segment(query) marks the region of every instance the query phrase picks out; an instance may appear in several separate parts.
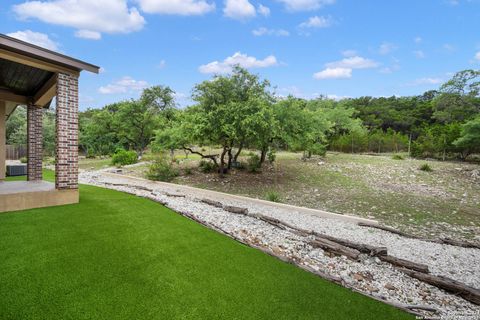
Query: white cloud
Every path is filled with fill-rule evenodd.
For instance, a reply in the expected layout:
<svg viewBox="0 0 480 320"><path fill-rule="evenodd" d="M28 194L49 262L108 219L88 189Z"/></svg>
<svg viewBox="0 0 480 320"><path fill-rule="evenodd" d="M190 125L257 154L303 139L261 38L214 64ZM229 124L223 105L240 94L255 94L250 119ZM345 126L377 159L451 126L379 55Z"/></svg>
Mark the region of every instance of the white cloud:
<svg viewBox="0 0 480 320"><path fill-rule="evenodd" d="M75 36L81 38L94 40L98 40L101 39L101 34L100 32L85 30L79 30L75 32Z"/></svg>
<svg viewBox="0 0 480 320"><path fill-rule="evenodd" d="M337 67L339 68L327 68L322 71L318 72L313 75L314 78L318 80L331 79L344 79L351 78L352 76L352 69L350 68L343 68Z"/></svg>
<svg viewBox="0 0 480 320"><path fill-rule="evenodd" d="M259 4L258 9L258 13L266 17L270 16L271 11L269 10L271 9L261 4Z"/></svg>
<svg viewBox="0 0 480 320"><path fill-rule="evenodd" d="M166 67L166 62L165 60L161 60L159 64L157 66L158 69L162 69Z"/></svg>
<svg viewBox="0 0 480 320"><path fill-rule="evenodd" d="M99 74L103 74L103 73L107 72L106 68L102 67L100 67L99 70Z"/></svg>
<svg viewBox="0 0 480 320"><path fill-rule="evenodd" d="M418 44L422 42L424 40L420 37L418 35L415 39L414 37L414 42Z"/></svg>
<svg viewBox="0 0 480 320"><path fill-rule="evenodd" d="M244 68L265 68L274 66L279 65L275 56L271 55L262 60L258 60L257 58L244 54L237 52L230 57L228 57L222 61L214 61L207 64L199 66L199 71L206 74L211 73L219 74L231 72L233 65L239 65Z"/></svg>
<svg viewBox="0 0 480 320"><path fill-rule="evenodd" d="M307 11L319 9L323 7L324 6L333 4L337 1L335 0L276 0L284 4L287 10L292 11Z"/></svg>
<svg viewBox="0 0 480 320"><path fill-rule="evenodd" d="M51 24L72 27L78 30L78 35L88 35L97 37L101 33L128 33L141 30L146 22L135 7L129 8L126 0L85 0L81 1L69 0L56 0L52 1L29 1L13 6L13 10L20 19L37 19L43 22Z"/></svg>
<svg viewBox="0 0 480 320"><path fill-rule="evenodd" d="M57 51L58 47L57 43L50 39L48 35L42 33L36 32L29 30L25 30L6 34L8 36L27 42L50 50Z"/></svg>
<svg viewBox="0 0 480 320"><path fill-rule="evenodd" d="M225 0L225 6L223 10L225 16L233 19L240 20L245 20L256 16L256 10L254 6L247 0Z"/></svg>
<svg viewBox="0 0 480 320"><path fill-rule="evenodd" d="M409 83L407 83L407 86L414 86L433 85L437 85L442 83L443 81L443 79L439 78L426 77L424 78L420 78L413 81Z"/></svg>
<svg viewBox="0 0 480 320"><path fill-rule="evenodd" d="M447 43L442 46L445 51L449 52L453 52L457 49L452 45Z"/></svg>
<svg viewBox="0 0 480 320"><path fill-rule="evenodd" d="M139 4L142 11L152 14L156 13L159 14L184 15L184 16L195 15L202 15L214 11L216 7L214 2L210 2L205 0L136 0Z"/></svg>
<svg viewBox="0 0 480 320"><path fill-rule="evenodd" d="M348 96L341 96L334 94L328 94L325 96L329 99L333 100L338 101L346 99L350 99L352 97Z"/></svg>
<svg viewBox="0 0 480 320"><path fill-rule="evenodd" d="M351 78L353 69L365 69L376 68L380 65L376 61L358 56L350 56L338 61L330 62L325 64L325 69L321 71L314 74L314 79L340 79Z"/></svg>
<svg viewBox="0 0 480 320"><path fill-rule="evenodd" d="M474 59L478 61L480 61L480 51L476 53Z"/></svg>
<svg viewBox="0 0 480 320"><path fill-rule="evenodd" d="M460 1L458 0L447 0L446 2L451 5L454 6L455 6L459 5Z"/></svg>
<svg viewBox="0 0 480 320"><path fill-rule="evenodd" d="M390 43L387 43L385 42L381 44L379 48L379 52L381 55L385 55L397 49L397 48L394 44Z"/></svg>
<svg viewBox="0 0 480 320"><path fill-rule="evenodd" d="M308 19L308 20L304 22L299 25L300 28L325 28L329 27L333 24L333 20L331 17L317 16L313 16Z"/></svg>
<svg viewBox="0 0 480 320"><path fill-rule="evenodd" d="M270 29L263 27L260 28L252 30L253 35L258 36L277 36L282 37L289 36L290 34L287 30L281 29Z"/></svg>
<svg viewBox="0 0 480 320"><path fill-rule="evenodd" d="M328 63L325 66L328 68L342 68L359 69L377 68L379 65L376 61L358 56L351 56L353 57L348 57L341 60Z"/></svg>
<svg viewBox="0 0 480 320"><path fill-rule="evenodd" d="M148 82L141 80L136 80L128 76L125 76L119 80L105 86L101 86L98 91L102 94L116 94L133 92L137 92L142 90L148 86Z"/></svg>
<svg viewBox="0 0 480 320"><path fill-rule="evenodd" d="M421 50L417 50L413 51L413 52L416 57L416 58L421 59L422 59L426 57L425 53Z"/></svg>
<svg viewBox="0 0 480 320"><path fill-rule="evenodd" d="M352 57L357 55L357 51L350 49L348 49L341 52L341 54L345 57Z"/></svg>

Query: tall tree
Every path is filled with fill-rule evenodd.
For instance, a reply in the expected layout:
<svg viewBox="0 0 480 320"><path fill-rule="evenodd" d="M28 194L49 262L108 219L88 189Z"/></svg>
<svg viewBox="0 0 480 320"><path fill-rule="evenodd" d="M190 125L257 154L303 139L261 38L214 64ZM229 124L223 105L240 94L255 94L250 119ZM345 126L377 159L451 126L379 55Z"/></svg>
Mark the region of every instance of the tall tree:
<svg viewBox="0 0 480 320"><path fill-rule="evenodd" d="M474 119L469 121L462 126L461 136L453 143L462 150L462 156L464 159L469 155L476 152L480 152L480 116L478 116Z"/></svg>
<svg viewBox="0 0 480 320"><path fill-rule="evenodd" d="M435 107L434 118L442 123L449 123L457 121L464 121L470 119L480 111L480 100L479 96L480 90L480 71L472 70L464 70L455 74L451 79L441 86L440 90L440 94L435 101Z"/></svg>

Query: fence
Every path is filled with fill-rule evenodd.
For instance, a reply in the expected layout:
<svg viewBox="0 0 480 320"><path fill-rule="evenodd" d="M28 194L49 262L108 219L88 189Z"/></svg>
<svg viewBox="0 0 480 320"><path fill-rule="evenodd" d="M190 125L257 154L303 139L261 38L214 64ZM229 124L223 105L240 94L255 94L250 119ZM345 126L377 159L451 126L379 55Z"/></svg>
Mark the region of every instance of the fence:
<svg viewBox="0 0 480 320"><path fill-rule="evenodd" d="M27 157L27 149L26 145L6 145L6 159L9 160L18 160L23 157Z"/></svg>

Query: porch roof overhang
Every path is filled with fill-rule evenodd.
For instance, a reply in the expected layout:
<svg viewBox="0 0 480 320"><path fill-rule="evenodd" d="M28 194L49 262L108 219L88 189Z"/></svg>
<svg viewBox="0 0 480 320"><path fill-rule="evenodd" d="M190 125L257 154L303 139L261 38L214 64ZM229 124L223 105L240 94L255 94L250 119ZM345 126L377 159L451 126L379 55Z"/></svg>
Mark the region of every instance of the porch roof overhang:
<svg viewBox="0 0 480 320"><path fill-rule="evenodd" d="M89 63L52 51L2 34L1 34L0 35L0 100L5 101L7 118L18 105L32 104L41 107L49 107L52 100L55 95L56 79L55 74L60 72L71 74L78 74L82 71L88 71L94 73L99 73L99 67Z"/></svg>

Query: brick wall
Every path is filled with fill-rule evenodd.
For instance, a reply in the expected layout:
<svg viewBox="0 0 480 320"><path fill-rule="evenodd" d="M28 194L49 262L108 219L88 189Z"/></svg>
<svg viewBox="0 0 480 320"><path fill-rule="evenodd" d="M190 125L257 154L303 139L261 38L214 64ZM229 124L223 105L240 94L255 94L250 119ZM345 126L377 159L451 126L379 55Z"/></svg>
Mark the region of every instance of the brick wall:
<svg viewBox="0 0 480 320"><path fill-rule="evenodd" d="M28 160L27 168L28 176L27 175L28 181L35 181L42 180L42 176L43 138L42 125L43 109L36 106L29 105L27 109L27 140L28 148L27 146Z"/></svg>
<svg viewBox="0 0 480 320"><path fill-rule="evenodd" d="M78 76L60 73L57 76L56 116L56 189L78 189Z"/></svg>

